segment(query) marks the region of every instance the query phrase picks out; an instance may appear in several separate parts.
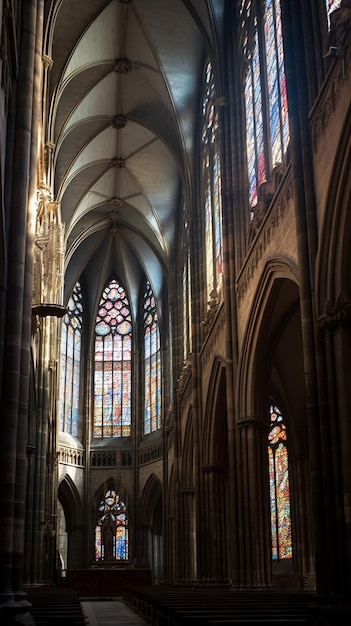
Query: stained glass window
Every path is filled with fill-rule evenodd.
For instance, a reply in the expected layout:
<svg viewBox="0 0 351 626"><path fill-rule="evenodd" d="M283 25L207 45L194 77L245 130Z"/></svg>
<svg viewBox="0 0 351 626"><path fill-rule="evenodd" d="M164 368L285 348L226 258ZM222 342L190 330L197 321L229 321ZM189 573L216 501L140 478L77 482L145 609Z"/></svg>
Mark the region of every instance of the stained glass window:
<svg viewBox="0 0 351 626"><path fill-rule="evenodd" d="M147 434L161 428L161 366L160 339L158 319L156 304L151 286L148 281L144 292L143 305L144 343L145 394L144 417L144 433Z"/></svg>
<svg viewBox="0 0 351 626"><path fill-rule="evenodd" d="M82 314L83 310L81 286L77 282L68 303L67 312L63 319L61 335L60 360L59 401L60 430L78 437L79 416L80 378L81 356L82 324Z"/></svg>
<svg viewBox="0 0 351 626"><path fill-rule="evenodd" d="M207 62L205 77L205 91L202 106L203 121L202 132L203 173L204 189L205 231L206 269L206 281L208 294L219 287L222 277L222 202L221 169L218 141L218 113L216 109L214 78L211 63Z"/></svg>
<svg viewBox="0 0 351 626"><path fill-rule="evenodd" d="M95 528L95 561L124 561L128 560L129 551L128 536L128 522L126 505L122 502L119 495L113 490L108 490L105 495L98 508L98 519Z"/></svg>
<svg viewBox="0 0 351 626"><path fill-rule="evenodd" d="M326 5L327 13L329 14L337 8L339 8L341 3L341 0L326 0Z"/></svg>
<svg viewBox="0 0 351 626"><path fill-rule="evenodd" d="M284 161L289 141L288 106L284 59L280 0L243 0L241 4L241 38L243 51L247 66L245 81L246 129L249 195L250 206L254 208L258 201L260 185L268 180L274 167Z"/></svg>
<svg viewBox="0 0 351 626"><path fill-rule="evenodd" d="M192 344L191 321L192 314L191 307L192 303L191 294L191 275L190 252L188 217L186 211L186 207L184 202L183 207L184 235L183 246L183 255L182 259L183 265L183 276L182 283L183 291L182 295L183 319L183 358L184 362L187 361L188 357L192 350Z"/></svg>
<svg viewBox="0 0 351 626"><path fill-rule="evenodd" d="M340 8L341 2L341 0L326 0L326 7L328 22L328 26L330 29L330 14L336 9Z"/></svg>
<svg viewBox="0 0 351 626"><path fill-rule="evenodd" d="M94 382L94 413L93 436L97 438L108 437L121 437L130 436L131 432L132 337L132 320L128 297L123 287L116 280L112 280L104 290L99 303L95 327L95 359Z"/></svg>
<svg viewBox="0 0 351 626"><path fill-rule="evenodd" d="M275 406L270 406L270 416L271 422L268 437L268 447L269 469L271 523L272 547L272 556L273 560L287 559L292 558L292 544L291 525L290 502L289 469L287 442L287 431L283 416L279 409Z"/></svg>

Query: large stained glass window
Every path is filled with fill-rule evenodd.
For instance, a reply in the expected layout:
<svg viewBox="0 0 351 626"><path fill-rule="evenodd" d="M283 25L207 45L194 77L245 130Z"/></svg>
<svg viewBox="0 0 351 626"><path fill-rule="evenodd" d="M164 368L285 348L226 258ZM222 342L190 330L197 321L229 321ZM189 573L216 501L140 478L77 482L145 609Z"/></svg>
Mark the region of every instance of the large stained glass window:
<svg viewBox="0 0 351 626"><path fill-rule="evenodd" d="M63 319L61 335L60 360L59 408L60 424L60 430L78 437L79 415L80 380L82 329L82 316L83 308L81 286L77 282L68 303L67 312Z"/></svg>
<svg viewBox="0 0 351 626"><path fill-rule="evenodd" d="M212 66L209 61L206 66L205 79L205 91L202 104L203 123L202 128L203 181L204 189L205 229L206 278L208 294L219 287L222 279L222 257L223 253L222 238L222 194L220 158L218 140L218 114L215 101L215 87Z"/></svg>
<svg viewBox="0 0 351 626"><path fill-rule="evenodd" d="M104 498L100 503L98 510L98 519L95 528L95 559L97 562L102 561L124 561L128 560L129 551L128 538L128 522L126 505L121 501L120 497L115 491L110 489L106 493Z"/></svg>
<svg viewBox="0 0 351 626"><path fill-rule="evenodd" d="M144 434L148 434L161 428L161 367L160 338L157 309L154 295L150 284L148 281L144 292L143 305L144 343L144 362L145 384L144 423Z"/></svg>
<svg viewBox="0 0 351 626"><path fill-rule="evenodd" d="M268 447L269 469L270 493L271 527L272 543L272 556L273 560L287 559L292 558L292 544L290 502L289 469L287 442L287 431L283 416L277 407L272 405L270 408L270 416L271 422L268 437Z"/></svg>
<svg viewBox="0 0 351 626"><path fill-rule="evenodd" d="M108 437L122 437L131 435L131 398L132 376L132 318L128 298L124 289L116 280L112 280L104 290L99 303L95 326L95 358L94 381L94 409L93 436L97 438Z"/></svg>
<svg viewBox="0 0 351 626"><path fill-rule="evenodd" d="M280 0L243 0L240 8L242 45L247 70L245 78L246 132L249 191L249 199L251 207L255 207L259 199L259 189L261 184L269 180L273 168L279 164L283 164L289 141L288 108L283 46Z"/></svg>

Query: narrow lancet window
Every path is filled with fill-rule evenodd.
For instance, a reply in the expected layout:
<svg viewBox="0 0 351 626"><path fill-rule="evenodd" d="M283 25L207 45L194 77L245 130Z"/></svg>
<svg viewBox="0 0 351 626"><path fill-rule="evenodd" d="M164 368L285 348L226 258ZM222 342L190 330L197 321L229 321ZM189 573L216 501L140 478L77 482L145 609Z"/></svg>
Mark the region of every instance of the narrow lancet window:
<svg viewBox="0 0 351 626"><path fill-rule="evenodd" d="M60 383L59 400L60 430L74 436L78 436L79 418L79 404L81 371L82 319L83 308L81 286L77 281L68 303L67 312L63 319L61 335L60 360Z"/></svg>
<svg viewBox="0 0 351 626"><path fill-rule="evenodd" d="M291 523L290 500L289 465L287 443L287 431L285 422L282 414L278 408L272 405L270 408L270 418L271 422L268 437L268 448L269 470L270 494L271 528L272 544L272 556L273 560L292 559L292 542Z"/></svg>
<svg viewBox="0 0 351 626"><path fill-rule="evenodd" d="M222 235L222 194L221 171L219 144L219 124L218 113L215 100L215 86L212 66L209 61L206 66L205 79L205 91L202 104L203 123L202 128L202 159L203 181L203 190L205 217L205 238L206 272L207 292L209 296L212 291L220 286L222 279L223 252Z"/></svg>
<svg viewBox="0 0 351 626"><path fill-rule="evenodd" d="M241 38L246 70L245 83L246 129L247 163L248 169L249 201L252 209L256 206L260 198L260 186L271 178L273 168L284 164L289 141L288 106L284 58L280 0L243 0L241 4Z"/></svg>
<svg viewBox="0 0 351 626"><path fill-rule="evenodd" d="M161 367L160 338L158 317L155 298L150 284L148 281L144 292L143 309L144 337L144 364L145 386L144 425L144 435L153 432L161 428Z"/></svg>

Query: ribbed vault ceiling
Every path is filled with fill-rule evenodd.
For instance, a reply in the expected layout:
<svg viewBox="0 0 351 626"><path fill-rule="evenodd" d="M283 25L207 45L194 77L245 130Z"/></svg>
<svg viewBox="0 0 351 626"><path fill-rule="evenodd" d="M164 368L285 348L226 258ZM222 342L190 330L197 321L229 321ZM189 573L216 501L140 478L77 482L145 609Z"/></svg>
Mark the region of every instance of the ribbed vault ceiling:
<svg viewBox="0 0 351 626"><path fill-rule="evenodd" d="M199 111L199 91L205 57L215 46L214 38L221 34L224 0L55 0L47 3L45 51L53 61L48 84L46 141L54 147L54 196L61 204L62 219L65 223L67 245L65 291L69 293L75 281L81 278L88 289L91 308L108 278L115 276L125 284L135 313L145 275L150 280L159 302L174 255L183 189L189 189L193 183L194 140Z"/></svg>

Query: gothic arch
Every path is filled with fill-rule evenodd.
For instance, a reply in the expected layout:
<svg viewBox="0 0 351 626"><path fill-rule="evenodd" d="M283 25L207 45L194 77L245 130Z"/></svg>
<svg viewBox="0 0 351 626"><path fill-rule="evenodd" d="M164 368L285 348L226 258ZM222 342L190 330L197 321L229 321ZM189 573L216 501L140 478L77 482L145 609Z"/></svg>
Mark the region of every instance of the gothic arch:
<svg viewBox="0 0 351 626"><path fill-rule="evenodd" d="M148 479L144 487L140 500L140 542L138 547L139 559L142 563L148 564L151 568L154 577L161 577L163 569L163 519L162 515L163 507L163 502L162 485L159 479L153 473Z"/></svg>
<svg viewBox="0 0 351 626"><path fill-rule="evenodd" d="M351 158L351 114L346 116L346 122L343 130L340 134L340 139L328 193L325 211L325 218L322 230L321 243L318 254L316 270L317 307L318 305L317 315L324 314L326 305L343 307L345 299L349 301L351 297L351 223L350 218L351 196L350 162Z"/></svg>
<svg viewBox="0 0 351 626"><path fill-rule="evenodd" d="M221 360L216 359L213 365L206 400L205 421L203 431L203 436L201 448L202 454L201 461L202 465L215 464L221 463L224 459L225 466L228 460L227 455L223 455L227 439L226 406L226 372Z"/></svg>
<svg viewBox="0 0 351 626"><path fill-rule="evenodd" d="M272 259L266 264L249 317L239 363L238 410L238 420L241 463L248 463L253 478L246 487L248 504L243 513L242 524L246 525L248 519L259 519L258 527L251 528L251 534L259 531L262 537L261 553L266 555L262 561L268 565L271 558L270 549L269 513L267 456L268 408L272 400L284 413L289 431L289 469L293 531L293 561L280 563L271 570L277 581L283 576L289 575L297 586L301 586L313 570L310 508L309 503L310 486L309 481L308 441L304 365L299 290L295 267L284 259ZM269 581L270 573L261 562L262 558L258 552L252 558L262 570L265 581ZM255 500L259 492L261 500L259 508Z"/></svg>
<svg viewBox="0 0 351 626"><path fill-rule="evenodd" d="M86 567L88 563L83 563L83 556L85 552L83 546L84 546L85 530L83 520L83 513L81 500L75 484L69 475L65 475L60 482L58 489L58 499L62 506L64 514L66 527L68 545L67 548L67 569L76 569L80 567Z"/></svg>
<svg viewBox="0 0 351 626"><path fill-rule="evenodd" d="M196 534L197 521L196 517L197 511L197 503L195 489L195 475L197 474L198 462L198 452L195 448L194 428L192 408L190 408L187 418L182 449L182 459L180 477L180 517L182 521L180 531L182 539L180 543L180 554L181 580L187 584L193 582L197 576L197 557Z"/></svg>
<svg viewBox="0 0 351 626"><path fill-rule="evenodd" d="M297 329L301 341L301 332L298 327L299 321L299 292L296 266L288 259L271 259L266 264L259 282L259 286L255 295L249 316L243 342L239 364L238 389L237 393L238 405L237 416L239 420L266 415L270 397L272 384L284 398L283 384L279 372L275 372L275 378L272 382L272 373L267 363L271 365L274 359L274 353L279 349L278 342L280 336L288 337L288 330L289 324L293 323L294 331L291 335L295 337ZM304 382L302 378L299 382L299 388L304 389Z"/></svg>
<svg viewBox="0 0 351 626"><path fill-rule="evenodd" d="M201 448L203 452L201 460L200 475L200 523L200 543L198 547L199 559L199 576L202 583L212 585L226 585L229 581L229 557L227 547L229 543L229 527L228 456L228 433L226 395L226 372L225 368L220 360L216 360L213 366L207 398L207 403Z"/></svg>
<svg viewBox="0 0 351 626"><path fill-rule="evenodd" d="M194 457L194 431L192 409L190 409L187 419L182 448L181 480L180 478L181 488L191 489L194 485L193 478L193 473L195 468Z"/></svg>

